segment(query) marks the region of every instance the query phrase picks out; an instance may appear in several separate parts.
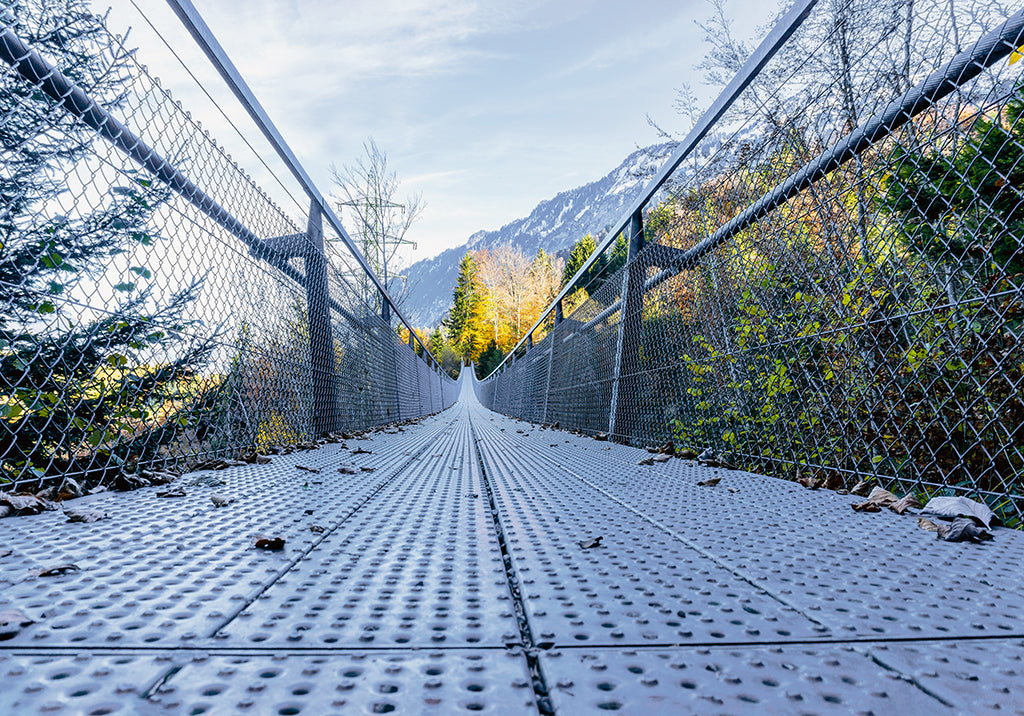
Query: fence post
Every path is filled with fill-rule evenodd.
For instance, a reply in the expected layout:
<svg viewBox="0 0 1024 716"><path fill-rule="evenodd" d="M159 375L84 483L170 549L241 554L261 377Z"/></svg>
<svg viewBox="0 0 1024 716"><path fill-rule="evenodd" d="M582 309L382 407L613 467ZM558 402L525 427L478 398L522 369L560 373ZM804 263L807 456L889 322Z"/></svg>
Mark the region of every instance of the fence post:
<svg viewBox="0 0 1024 716"><path fill-rule="evenodd" d="M552 373L555 356L555 350L558 343L559 332L557 327L564 321L562 302L558 301L555 305L555 309L554 326L549 334L550 340L547 375L544 399L544 407L542 423L547 423L548 419Z"/></svg>
<svg viewBox="0 0 1024 716"><path fill-rule="evenodd" d="M308 246L304 256L305 280L313 390L313 431L318 437L338 429L339 417L338 393L335 372L334 346L330 310L330 298L326 255L323 236L321 207L314 198L310 207L307 228Z"/></svg>
<svg viewBox="0 0 1024 716"><path fill-rule="evenodd" d="M629 227L627 261L622 280L621 304L608 424L608 434L613 440L618 432L628 436L630 428L627 419L628 406L623 398L630 394L633 382L628 375L623 375L623 366L630 370L635 370L638 364L641 337L645 274L643 263L635 260L644 245L644 240L641 209L631 216Z"/></svg>

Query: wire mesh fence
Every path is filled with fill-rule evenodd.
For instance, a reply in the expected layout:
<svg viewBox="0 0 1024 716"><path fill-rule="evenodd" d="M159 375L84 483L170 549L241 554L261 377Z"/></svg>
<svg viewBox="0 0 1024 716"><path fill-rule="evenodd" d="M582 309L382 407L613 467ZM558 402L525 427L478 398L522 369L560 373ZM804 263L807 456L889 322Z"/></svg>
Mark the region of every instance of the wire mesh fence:
<svg viewBox="0 0 1024 716"><path fill-rule="evenodd" d="M457 385L404 345L358 264L325 233L317 206L299 220L272 200L139 63L133 52L78 0L4 0L0 5L0 153L0 489L76 483L80 487L114 483L118 475L314 440L332 431L356 430L435 413L455 401Z"/></svg>
<svg viewBox="0 0 1024 716"><path fill-rule="evenodd" d="M924 493L970 493L987 501L1008 524L1019 524L1024 512L1024 88L1016 49L1024 43L1024 17L996 2L826 0L818 3L636 218L644 223L626 267L577 288L563 320L533 334L541 341L477 388L484 403L502 412L637 443L672 441L677 447L714 448L747 469L783 476L810 476L835 489L864 478Z"/></svg>

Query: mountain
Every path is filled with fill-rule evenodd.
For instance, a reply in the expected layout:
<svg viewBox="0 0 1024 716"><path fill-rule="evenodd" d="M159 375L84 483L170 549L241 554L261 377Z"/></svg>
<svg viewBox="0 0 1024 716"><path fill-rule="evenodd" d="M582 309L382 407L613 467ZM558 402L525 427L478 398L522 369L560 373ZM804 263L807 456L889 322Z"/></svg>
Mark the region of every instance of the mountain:
<svg viewBox="0 0 1024 716"><path fill-rule="evenodd" d="M440 323L449 306L458 271L459 262L468 250L494 249L507 243L531 257L541 248L550 253L567 252L578 239L590 232L602 239L604 232L617 220L670 154L673 147L669 144L659 144L638 150L629 155L618 167L599 180L558 194L553 198L540 202L529 216L512 221L496 230L475 232L462 246L449 249L434 257L416 262L406 270L410 287L409 299L406 303L410 320L418 326L432 327Z"/></svg>

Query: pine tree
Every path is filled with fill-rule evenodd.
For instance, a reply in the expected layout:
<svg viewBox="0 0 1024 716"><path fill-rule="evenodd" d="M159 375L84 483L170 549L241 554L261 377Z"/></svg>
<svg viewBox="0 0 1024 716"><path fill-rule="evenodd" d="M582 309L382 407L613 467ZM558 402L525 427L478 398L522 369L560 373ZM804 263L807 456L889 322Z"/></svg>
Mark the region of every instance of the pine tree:
<svg viewBox="0 0 1024 716"><path fill-rule="evenodd" d="M187 427L208 397L182 387L213 350L209 340L182 345L181 335L190 325L181 315L199 292L195 283L160 303L146 286L152 269L137 264L112 281L114 298L105 298L100 317L91 319L67 297L78 289L95 284L101 274L109 279L113 258L160 240L149 227L150 219L167 194L147 179L124 171L125 182L94 198L91 191L70 195L68 177L91 174L83 163L98 140L94 132L73 119L58 120L61 115L39 91L10 72L0 73L0 163L6 168L0 175L0 281L5 286L0 302L0 419L5 424L0 439L0 482L62 476L95 481L152 458ZM101 104L110 107L121 103L128 83L127 52L109 41L101 20L92 15L85 0L20 2L7 10L13 32L51 58L61 70ZM170 363L148 365L144 358L155 354L176 356Z"/></svg>
<svg viewBox="0 0 1024 716"><path fill-rule="evenodd" d="M484 311L483 288L479 279L480 268L476 258L472 252L468 252L460 262L458 278L453 293L453 303L446 323L451 345L464 360L477 361L485 345L484 337L486 328Z"/></svg>

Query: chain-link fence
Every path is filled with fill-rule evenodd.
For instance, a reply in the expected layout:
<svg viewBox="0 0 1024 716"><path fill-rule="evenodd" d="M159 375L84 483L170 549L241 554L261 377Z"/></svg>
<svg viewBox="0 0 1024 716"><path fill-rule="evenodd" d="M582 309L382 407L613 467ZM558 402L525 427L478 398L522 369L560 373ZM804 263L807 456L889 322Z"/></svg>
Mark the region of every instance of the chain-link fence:
<svg viewBox="0 0 1024 716"><path fill-rule="evenodd" d="M993 1L821 0L786 18L785 40L713 126L689 148L653 197L634 214L629 266L583 286L570 286L557 309L532 333L539 341L478 387L484 403L502 412L637 443L672 441L677 448L714 448L748 470L818 479L834 489L867 477L928 494L950 490L982 497L1010 524L1019 524L1024 509L1024 87L1015 49L1024 43L1024 15Z"/></svg>
<svg viewBox="0 0 1024 716"><path fill-rule="evenodd" d="M324 227L319 204L288 213L269 197L138 62L133 52L78 0L0 1L0 195L0 490L73 481L82 489L142 469L195 463L279 445L306 443L333 431L354 430L419 417L442 409L456 400L456 384L398 338L396 322L356 262Z"/></svg>

